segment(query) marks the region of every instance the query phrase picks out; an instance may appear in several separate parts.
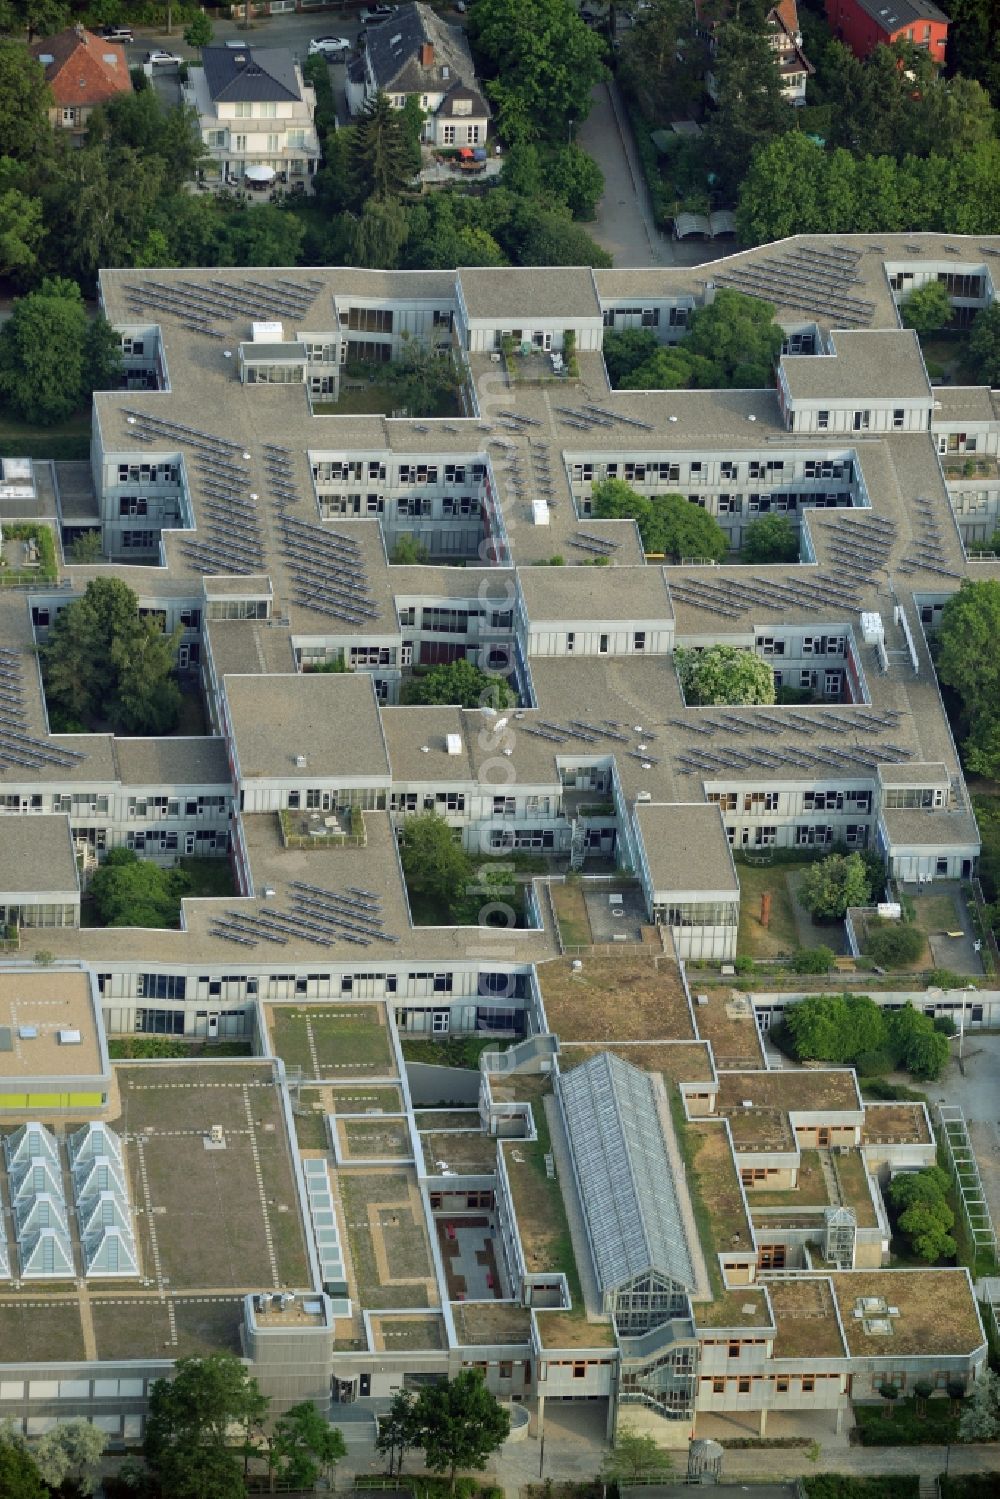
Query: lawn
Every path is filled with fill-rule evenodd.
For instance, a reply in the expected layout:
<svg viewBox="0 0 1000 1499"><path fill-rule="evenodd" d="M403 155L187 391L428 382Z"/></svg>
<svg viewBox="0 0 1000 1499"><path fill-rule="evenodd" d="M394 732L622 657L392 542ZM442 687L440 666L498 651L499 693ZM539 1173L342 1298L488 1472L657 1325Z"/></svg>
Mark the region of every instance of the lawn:
<svg viewBox="0 0 1000 1499"><path fill-rule="evenodd" d="M404 1036L400 1038L404 1061L460 1068L478 1070L481 1055L486 1051L504 1052L513 1042L479 1034L450 1036L441 1041L427 1040Z"/></svg>
<svg viewBox="0 0 1000 1499"><path fill-rule="evenodd" d="M304 1077L326 1079L360 1073L391 1075L394 1069L385 1018L380 1005L338 1008L277 1006L268 1008L268 1020L273 1050L289 1066L302 1068Z"/></svg>
<svg viewBox="0 0 1000 1499"><path fill-rule="evenodd" d="M564 947L590 946L593 941L591 929L582 887L575 883L553 884L549 886L558 925L560 938Z"/></svg>
<svg viewBox="0 0 1000 1499"><path fill-rule="evenodd" d="M788 885L788 867L780 865L759 866L740 862L737 870L741 891L738 951L755 959L773 958L793 953L799 946L793 905ZM760 920L761 896L767 892L772 897L769 924L765 929Z"/></svg>
<svg viewBox="0 0 1000 1499"><path fill-rule="evenodd" d="M0 409L0 457L26 457L36 460L81 461L89 459L91 434L91 413L88 405L62 423L50 426L42 426L22 421L9 411Z"/></svg>
<svg viewBox="0 0 1000 1499"><path fill-rule="evenodd" d="M372 1309L434 1306L436 1299L430 1253L422 1222L416 1217L410 1176L400 1171L362 1172L340 1170L337 1177L344 1211L356 1297L361 1307ZM382 1253L387 1274L381 1272L379 1262Z"/></svg>
<svg viewBox="0 0 1000 1499"><path fill-rule="evenodd" d="M926 1444L942 1445L957 1440L958 1418L952 1414L952 1402L944 1398L931 1399L926 1402L924 1415L917 1417L914 1398L901 1398L894 1402L890 1414L885 1409L886 1402L875 1404L854 1404L854 1414L861 1446L896 1446Z"/></svg>
<svg viewBox="0 0 1000 1499"><path fill-rule="evenodd" d="M403 398L399 390L374 380L367 384L345 384L337 401L314 403L313 413L318 416L371 415L391 416L401 409ZM428 409L410 410L409 415L416 418L455 417L463 415L457 399L446 392L431 402Z"/></svg>
<svg viewBox="0 0 1000 1499"><path fill-rule="evenodd" d="M233 898L239 894L233 876L232 868L227 858L204 858L191 856L179 858L179 867L191 879L192 887L185 898Z"/></svg>
<svg viewBox="0 0 1000 1499"><path fill-rule="evenodd" d="M929 377L959 386L979 383L976 373L966 364L969 330L956 330L948 333L940 330L932 334L922 336L919 340Z"/></svg>

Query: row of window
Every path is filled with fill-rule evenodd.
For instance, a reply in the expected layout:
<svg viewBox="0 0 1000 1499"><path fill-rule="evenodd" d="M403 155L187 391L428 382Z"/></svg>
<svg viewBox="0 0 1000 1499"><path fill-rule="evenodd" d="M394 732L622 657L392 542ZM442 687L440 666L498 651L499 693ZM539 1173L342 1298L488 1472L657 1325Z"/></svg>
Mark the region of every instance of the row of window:
<svg viewBox="0 0 1000 1499"><path fill-rule="evenodd" d="M797 847L831 846L836 841L842 841L852 848L867 847L868 829L866 824L849 824L836 830L831 825L796 825L794 842ZM752 828L740 828L738 841L740 847L770 847L778 845L778 829L776 825L765 825ZM729 846L737 846L737 829L727 824L726 831Z"/></svg>
<svg viewBox="0 0 1000 1499"><path fill-rule="evenodd" d="M118 465L118 483L177 483L179 479L179 466L173 463L164 462L162 463L122 463ZM142 343L133 343L133 351L142 352Z"/></svg>

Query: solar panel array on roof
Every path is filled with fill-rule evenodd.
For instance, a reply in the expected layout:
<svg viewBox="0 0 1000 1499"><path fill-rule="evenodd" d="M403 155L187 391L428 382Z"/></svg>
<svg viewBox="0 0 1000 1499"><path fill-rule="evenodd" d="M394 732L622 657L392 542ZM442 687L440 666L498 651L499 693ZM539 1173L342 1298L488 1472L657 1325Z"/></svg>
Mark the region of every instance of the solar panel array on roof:
<svg viewBox="0 0 1000 1499"><path fill-rule="evenodd" d="M944 549L944 537L942 525L937 518L937 508L931 499L918 496L910 501L910 511L914 524L914 535L902 559L898 564L898 571L906 575L918 572L928 572L934 575L959 580L962 574L947 566L948 558Z"/></svg>
<svg viewBox="0 0 1000 1499"><path fill-rule="evenodd" d="M786 575L780 579L711 579L668 576L669 593L679 601L722 617L736 619L756 606L779 613L792 610L827 614L830 610L859 609L861 604L859 589L861 578L846 578L824 574L815 575L811 571L800 578Z"/></svg>
<svg viewBox="0 0 1000 1499"><path fill-rule="evenodd" d="M291 881L290 885L292 909L284 911L268 905L251 914L230 910L221 917L213 918L212 934L243 946L255 946L259 940L284 946L292 937L327 949L340 940L354 946L368 947L377 942L395 945L399 939L385 930L380 897L351 888L338 892L300 881Z"/></svg>
<svg viewBox="0 0 1000 1499"><path fill-rule="evenodd" d="M850 287L861 283L856 271L861 257L859 252L798 245L782 257L768 256L725 272L716 272L713 277L716 284L733 287L785 307L792 307L835 322L842 327L865 327L871 324L875 311L875 303L852 293Z"/></svg>
<svg viewBox="0 0 1000 1499"><path fill-rule="evenodd" d="M692 1291L696 1284L693 1260L684 1227L679 1195L685 1189L676 1180L663 1129L670 1128L651 1076L610 1053L601 1053L558 1079L558 1086L600 1290L606 1293L651 1270Z"/></svg>
<svg viewBox="0 0 1000 1499"><path fill-rule="evenodd" d="M379 611L372 599L360 546L351 538L324 525L302 521L282 510L278 518L281 550L294 583L293 600L303 608L356 625L379 618Z"/></svg>
<svg viewBox="0 0 1000 1499"><path fill-rule="evenodd" d="M23 704L22 657L10 648L0 647L0 768L20 767L38 770L47 766L67 768L85 758L82 752L60 747L55 740L40 738L30 733L28 716Z"/></svg>
<svg viewBox="0 0 1000 1499"><path fill-rule="evenodd" d="M174 319L190 330L216 338L228 336L215 325L219 320L303 318L310 309L321 286L317 280L293 281L287 278L276 278L270 282L254 281L228 281L218 278L202 281L181 279L167 281L145 278L126 286L124 296L130 308L138 314L162 313Z"/></svg>

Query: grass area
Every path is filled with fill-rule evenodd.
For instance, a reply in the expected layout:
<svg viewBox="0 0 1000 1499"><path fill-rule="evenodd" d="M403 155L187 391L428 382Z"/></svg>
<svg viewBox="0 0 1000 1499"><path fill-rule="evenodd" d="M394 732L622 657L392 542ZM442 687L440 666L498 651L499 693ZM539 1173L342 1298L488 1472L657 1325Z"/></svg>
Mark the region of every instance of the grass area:
<svg viewBox="0 0 1000 1499"><path fill-rule="evenodd" d="M411 1155L409 1135L404 1122L387 1118L379 1121L350 1118L338 1121L337 1127L339 1139L347 1157L353 1159L409 1159Z"/></svg>
<svg viewBox="0 0 1000 1499"><path fill-rule="evenodd" d="M307 1270L303 1238L280 1099L269 1069L248 1065L214 1066L207 1061L186 1067L166 1062L162 1067L119 1068L117 1073L122 1106L122 1124L138 1142L127 1149L132 1199L139 1212L136 1223L144 1268L151 1274L154 1234L162 1272L173 1288L271 1285L271 1249L276 1257L279 1283L293 1287L305 1285ZM202 1140L213 1124L223 1125L226 1149L207 1151Z"/></svg>
<svg viewBox="0 0 1000 1499"><path fill-rule="evenodd" d="M677 1141L686 1170L686 1180L699 1239L706 1250L705 1259L713 1301L725 1297L725 1287L717 1255L710 1246L714 1246L714 1229L712 1217L705 1199L702 1180L694 1170L695 1146L689 1132L691 1128L685 1117L683 1105L679 1092L676 1087L667 1087L671 1116Z"/></svg>
<svg viewBox="0 0 1000 1499"><path fill-rule="evenodd" d="M109 1055L112 1060L225 1058L246 1057L253 1055L251 1042L238 1040L216 1042L202 1041L190 1042L176 1037L137 1035L108 1038Z"/></svg>
<svg viewBox="0 0 1000 1499"><path fill-rule="evenodd" d="M857 1477L852 1475L822 1474L806 1476L798 1480L808 1499L918 1499L920 1482L919 1476L897 1472L887 1476Z"/></svg>
<svg viewBox="0 0 1000 1499"><path fill-rule="evenodd" d="M496 1153L497 1143L494 1137L478 1132L440 1134L430 1133L421 1136L426 1168L429 1174L436 1174L438 1161L446 1162L448 1171L452 1172L480 1174L492 1174L496 1169Z"/></svg>
<svg viewBox="0 0 1000 1499"><path fill-rule="evenodd" d="M83 1360L85 1356L80 1310L73 1300L45 1303L45 1289L33 1284L25 1289L23 1304L13 1299L0 1301L0 1345L5 1363L74 1362Z"/></svg>
<svg viewBox="0 0 1000 1499"><path fill-rule="evenodd" d="M188 898L231 898L239 894L234 880L232 868L227 858L205 858L186 856L179 859L179 867L191 879L192 887L188 894Z"/></svg>
<svg viewBox="0 0 1000 1499"><path fill-rule="evenodd" d="M914 1398L900 1398L892 1404L891 1414L886 1411L884 1401L877 1404L854 1404L854 1414L860 1443L864 1446L897 1446L931 1444L943 1444L956 1441L958 1436L958 1417L952 1414L952 1402L946 1398L930 1399L924 1405L923 1414L918 1415Z"/></svg>
<svg viewBox="0 0 1000 1499"><path fill-rule="evenodd" d="M81 461L88 459L90 454L91 414L89 406L75 413L63 423L47 426L24 422L8 410L0 408L0 457L27 457L34 460Z"/></svg>
<svg viewBox="0 0 1000 1499"><path fill-rule="evenodd" d="M689 1010L677 964L667 955L656 957L623 946L622 950L585 957L582 970L574 972L570 956L539 965L538 976L549 1026L563 1041L604 1042L694 1038Z"/></svg>
<svg viewBox="0 0 1000 1499"><path fill-rule="evenodd" d="M707 1044L702 1042L651 1042L647 1043L621 1043L617 1045L604 1046L569 1043L560 1047L560 1068L564 1073L584 1063L602 1051L610 1051L643 1071L660 1072L670 1081L690 1083L711 1081L712 1075Z"/></svg>
<svg viewBox="0 0 1000 1499"><path fill-rule="evenodd" d="M691 1157L688 1169L688 1183L693 1178L697 1179L706 1209L711 1238L705 1246L707 1252L724 1253L736 1248L747 1248L753 1243L743 1202L736 1168L723 1125L717 1124L687 1124Z"/></svg>
<svg viewBox="0 0 1000 1499"><path fill-rule="evenodd" d="M507 1303L452 1303L452 1312L455 1324L457 1339L460 1344L490 1344L523 1343L530 1341L530 1314L527 1308Z"/></svg>
<svg viewBox="0 0 1000 1499"><path fill-rule="evenodd" d="M397 388L381 383L376 379L364 384L343 382L338 401L314 403L313 413L318 416L379 415L391 416L405 404L403 396ZM461 408L457 396L443 391L420 410L408 410L409 416L420 418L441 418L462 416Z"/></svg>
<svg viewBox="0 0 1000 1499"><path fill-rule="evenodd" d="M981 382L974 370L967 364L969 329L957 329L952 331L939 330L933 333L920 336L919 340L929 377L956 385L976 384Z"/></svg>
<svg viewBox="0 0 1000 1499"><path fill-rule="evenodd" d="M401 1171L339 1171L338 1180L345 1216L356 1296L361 1306L368 1309L432 1306L436 1300L429 1248L424 1230L411 1194L411 1176ZM375 1237L377 1231L387 1273L381 1272Z"/></svg>
<svg viewBox="0 0 1000 1499"><path fill-rule="evenodd" d="M424 1063L432 1065L478 1070L480 1056L487 1051L503 1052L516 1042L509 1039L503 1040L479 1034L466 1035L451 1035L439 1041L404 1036L400 1038L404 1061Z"/></svg>
<svg viewBox="0 0 1000 1499"><path fill-rule="evenodd" d="M54 582L58 576L58 565L53 531L46 523L39 522L5 525L3 532L3 544L0 548L0 586L17 587ZM29 541L34 544L36 561L28 566L25 561Z"/></svg>
<svg viewBox="0 0 1000 1499"><path fill-rule="evenodd" d="M860 1149L853 1149L844 1154L833 1154L831 1158L834 1172L840 1186L845 1205L854 1210L859 1228L875 1228L878 1223L866 1169Z"/></svg>
<svg viewBox="0 0 1000 1499"><path fill-rule="evenodd" d="M561 940L564 947L591 946L593 939L583 889L577 882L562 884L551 884L550 889Z"/></svg>
<svg viewBox="0 0 1000 1499"><path fill-rule="evenodd" d="M320 1006L298 1007L269 1006L268 1022L273 1050L287 1065L301 1067L306 1078L325 1078L352 1072L391 1075L394 1069L386 1021L381 1006L325 1008Z"/></svg>
<svg viewBox="0 0 1000 1499"><path fill-rule="evenodd" d="M756 960L779 957L795 952L799 946L793 905L788 885L788 869L779 865L758 866L740 862L738 869L741 896L737 951ZM765 893L772 896L769 923L766 929L760 922L761 898Z"/></svg>
<svg viewBox="0 0 1000 1499"><path fill-rule="evenodd" d="M294 1116L294 1121L297 1144L300 1151L329 1151L329 1145L324 1112L297 1113Z"/></svg>
<svg viewBox="0 0 1000 1499"><path fill-rule="evenodd" d="M442 1316L407 1316L403 1317L375 1316L371 1320L376 1349L390 1352L435 1349L444 1350L447 1346Z"/></svg>
<svg viewBox="0 0 1000 1499"><path fill-rule="evenodd" d="M823 1173L820 1166L818 1152L814 1150L803 1150L801 1154L797 1187L788 1189L766 1189L747 1188L747 1199L752 1213L755 1208L819 1208L829 1205L829 1195Z"/></svg>
<svg viewBox="0 0 1000 1499"><path fill-rule="evenodd" d="M739 1286L714 1297L710 1302L693 1302L694 1318L697 1327L751 1327L770 1326L771 1320L764 1297L759 1288L748 1286Z"/></svg>
<svg viewBox="0 0 1000 1499"><path fill-rule="evenodd" d="M370 1087L345 1085L332 1088L328 1090L333 1106L331 1110L339 1115L367 1114L376 1111L388 1113L402 1113L402 1100L400 1090L394 1087Z"/></svg>

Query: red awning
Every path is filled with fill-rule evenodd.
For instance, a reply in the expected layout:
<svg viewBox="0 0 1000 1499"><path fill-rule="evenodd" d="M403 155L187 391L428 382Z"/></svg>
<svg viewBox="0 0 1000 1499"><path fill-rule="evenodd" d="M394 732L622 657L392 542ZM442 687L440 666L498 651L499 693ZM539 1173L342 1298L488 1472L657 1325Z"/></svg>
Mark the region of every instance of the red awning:
<svg viewBox="0 0 1000 1499"><path fill-rule="evenodd" d="M459 149L459 157L462 159L472 159L474 155L473 149L469 147L464 147Z"/></svg>

